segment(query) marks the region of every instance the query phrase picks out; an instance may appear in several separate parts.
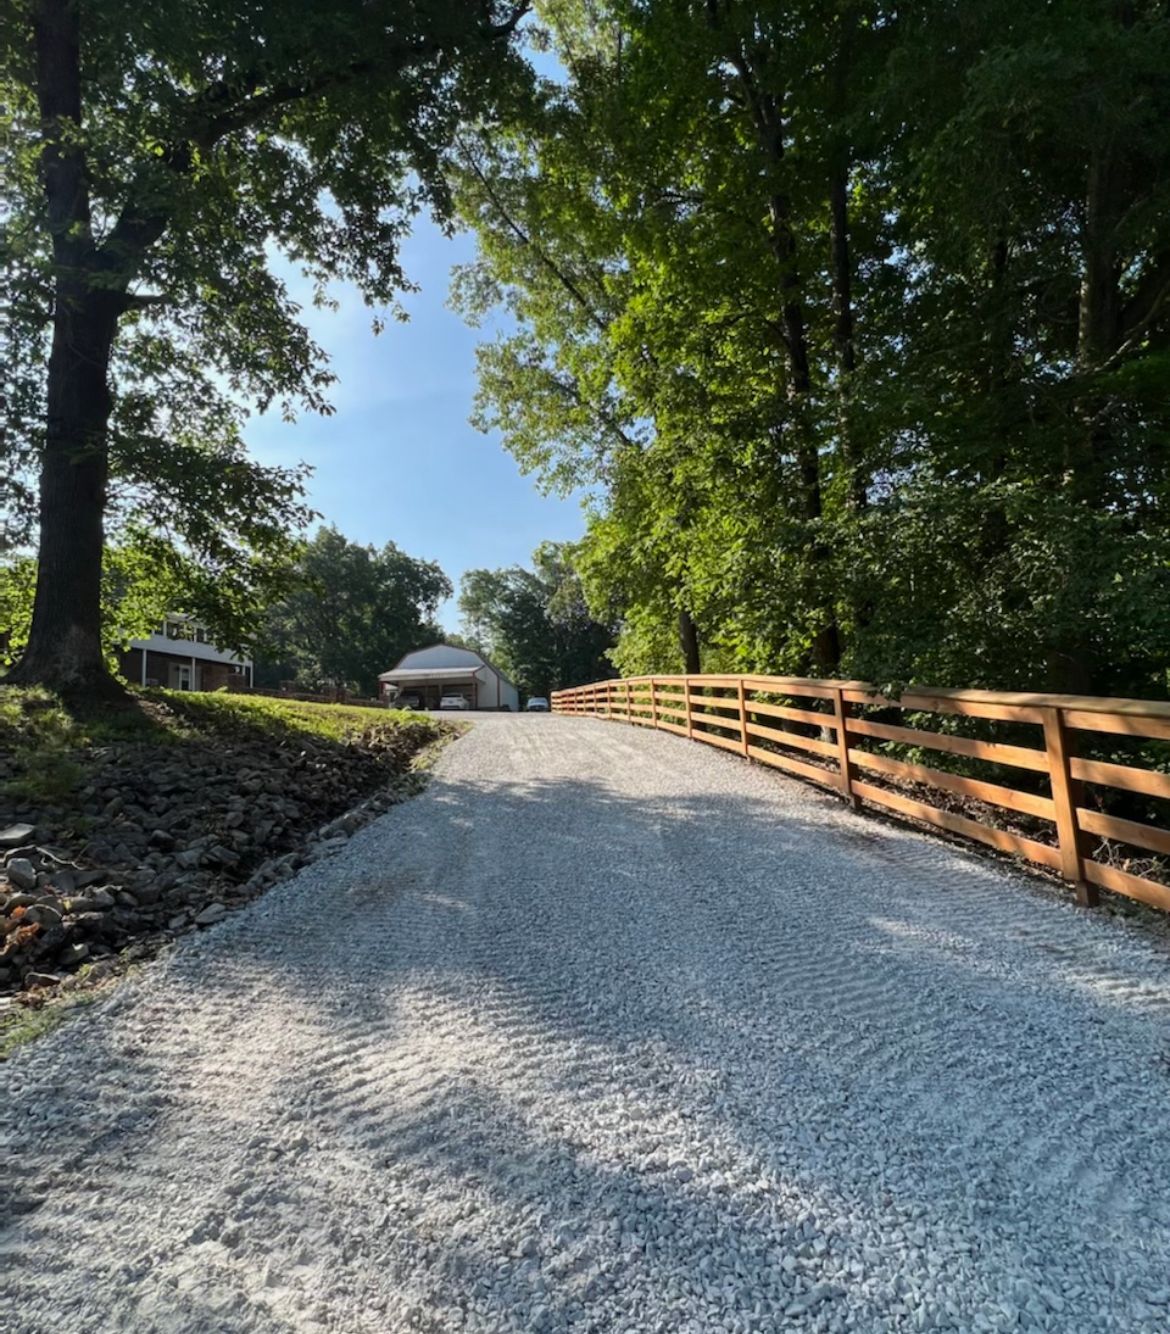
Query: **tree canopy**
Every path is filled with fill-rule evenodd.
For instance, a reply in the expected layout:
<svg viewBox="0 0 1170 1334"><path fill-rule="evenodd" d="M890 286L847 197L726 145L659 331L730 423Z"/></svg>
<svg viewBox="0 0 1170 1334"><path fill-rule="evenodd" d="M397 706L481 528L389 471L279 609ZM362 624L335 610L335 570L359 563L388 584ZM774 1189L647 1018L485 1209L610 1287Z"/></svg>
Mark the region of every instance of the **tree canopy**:
<svg viewBox="0 0 1170 1334"><path fill-rule="evenodd" d="M529 75L514 46L522 3L376 0L272 0L247 8L228 0L8 0L0 40L0 248L3 254L0 349L3 377L2 472L10 547L39 529L38 585L28 646L13 678L96 688L102 683L100 577L106 530L140 523L207 569L239 578L254 560L283 559L306 520L301 471L260 466L246 455L242 433L248 409L327 413L330 372L273 260L283 256L310 277L320 302L335 279L355 284L381 321L408 280L400 265L400 242L421 209L447 219L451 206L443 160L460 125L485 125L524 94Z"/></svg>
<svg viewBox="0 0 1170 1334"><path fill-rule="evenodd" d="M633 671L707 668L837 673L894 681L1163 694L1170 641L1170 117L1170 14L1153 0L1074 0L1056 7L983 0L904 6L873 0L717 0L683 4L558 0L539 9L564 70L510 126L464 137L458 190L462 216L478 235L479 259L457 282L455 298L473 321L502 306L515 324L480 347L479 424L498 428L520 464L551 488L592 490L593 515L577 560L593 608L623 624L615 661Z"/></svg>
<svg viewBox="0 0 1170 1334"><path fill-rule="evenodd" d="M371 698L377 696L377 675L393 666L406 652L443 638L435 620L438 604L452 593L452 585L437 564L410 557L390 541L380 549L348 541L336 528L322 526L308 542L296 564L290 591L268 609L256 668L256 683L274 685L290 679L313 691L325 685L349 689Z"/></svg>

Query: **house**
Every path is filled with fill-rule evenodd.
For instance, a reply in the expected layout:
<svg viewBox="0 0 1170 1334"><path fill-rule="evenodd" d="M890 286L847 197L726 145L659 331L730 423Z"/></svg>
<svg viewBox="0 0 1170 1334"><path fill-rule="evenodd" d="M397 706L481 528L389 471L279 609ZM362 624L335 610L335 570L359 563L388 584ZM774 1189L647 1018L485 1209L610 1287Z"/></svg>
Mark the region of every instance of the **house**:
<svg viewBox="0 0 1170 1334"><path fill-rule="evenodd" d="M437 644L405 655L395 667L379 676L380 695L388 701L398 695L417 695L420 708L437 708L442 696L459 694L467 699L472 709L519 711L519 693L517 687L485 658L474 651L445 644Z"/></svg>
<svg viewBox="0 0 1170 1334"><path fill-rule="evenodd" d="M146 639L133 639L120 657L120 671L132 683L198 691L210 691L225 687L231 688L246 687L252 685L252 661L217 647L211 640L206 629L188 616L172 615Z"/></svg>

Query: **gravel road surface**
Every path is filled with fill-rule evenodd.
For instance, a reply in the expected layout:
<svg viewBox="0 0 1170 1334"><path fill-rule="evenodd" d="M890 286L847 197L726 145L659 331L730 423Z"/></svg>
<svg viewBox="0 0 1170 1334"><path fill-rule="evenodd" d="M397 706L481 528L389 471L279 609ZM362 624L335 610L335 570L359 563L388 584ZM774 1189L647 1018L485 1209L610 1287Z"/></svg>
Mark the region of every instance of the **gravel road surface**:
<svg viewBox="0 0 1170 1334"><path fill-rule="evenodd" d="M1165 1330L1170 1327L1170 955L1139 930L1083 913L999 867L918 835L848 814L831 798L698 744L615 724L545 716L484 717L446 753L428 793L368 825L340 852L181 948L0 1069L0 1330L7 1334L146 1332L628 1331Z"/></svg>

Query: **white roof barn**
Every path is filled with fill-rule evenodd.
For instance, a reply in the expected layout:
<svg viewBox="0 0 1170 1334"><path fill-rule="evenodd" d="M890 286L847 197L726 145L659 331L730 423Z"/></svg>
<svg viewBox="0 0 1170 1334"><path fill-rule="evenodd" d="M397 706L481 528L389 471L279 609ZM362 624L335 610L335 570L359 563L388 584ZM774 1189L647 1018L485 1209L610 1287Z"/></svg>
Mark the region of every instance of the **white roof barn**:
<svg viewBox="0 0 1170 1334"><path fill-rule="evenodd" d="M417 695L420 708L436 708L444 695L459 694L467 698L472 709L518 711L520 693L511 681L481 655L471 650L445 644L436 644L405 655L395 667L379 676L380 689L383 696Z"/></svg>

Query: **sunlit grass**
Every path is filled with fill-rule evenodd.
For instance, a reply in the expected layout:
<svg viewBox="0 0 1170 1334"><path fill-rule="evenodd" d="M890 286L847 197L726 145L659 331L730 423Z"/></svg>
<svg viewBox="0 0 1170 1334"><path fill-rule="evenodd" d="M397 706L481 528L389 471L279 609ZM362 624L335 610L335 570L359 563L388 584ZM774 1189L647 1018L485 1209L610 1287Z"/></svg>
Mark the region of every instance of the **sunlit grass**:
<svg viewBox="0 0 1170 1334"><path fill-rule="evenodd" d="M7 773L0 775L0 794L13 801L59 803L66 800L84 777L84 761L102 746L141 743L159 746L197 745L225 735L240 741L259 738L277 742L312 737L338 746L361 741L423 745L441 735L445 729L433 719L417 713L373 707L324 704L221 692L208 693L132 688L121 706L105 703L90 710L67 703L52 692L34 687L0 687L0 753L7 759Z"/></svg>

